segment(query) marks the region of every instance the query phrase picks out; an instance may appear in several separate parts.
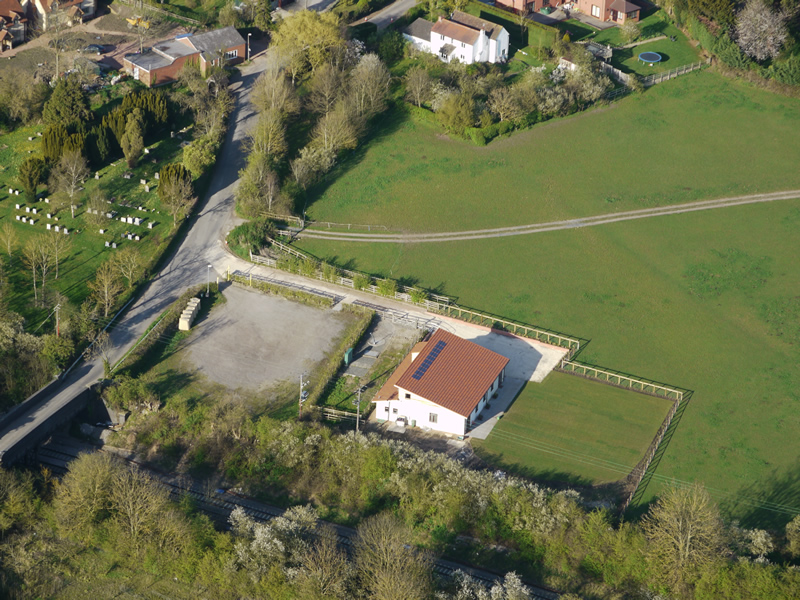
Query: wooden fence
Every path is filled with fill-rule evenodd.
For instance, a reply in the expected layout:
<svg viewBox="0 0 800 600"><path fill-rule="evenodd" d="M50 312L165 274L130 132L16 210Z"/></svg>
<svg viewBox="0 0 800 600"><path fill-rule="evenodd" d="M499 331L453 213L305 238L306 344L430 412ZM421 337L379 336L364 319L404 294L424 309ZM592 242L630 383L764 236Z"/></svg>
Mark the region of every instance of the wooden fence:
<svg viewBox="0 0 800 600"><path fill-rule="evenodd" d="M653 460L668 429L682 401L682 393L680 398L675 400L667 416L663 422L652 443L645 459L634 469L633 474L632 487L630 492L623 504L620 512L624 513L627 509Z"/></svg>
<svg viewBox="0 0 800 600"><path fill-rule="evenodd" d="M597 367L576 362L566 358L561 361L558 370L597 380L619 387L646 394L681 401L683 398L683 390L669 387L643 379L617 373Z"/></svg>
<svg viewBox="0 0 800 600"><path fill-rule="evenodd" d="M689 65L685 65L662 73L658 73L642 77L641 81L644 87L649 87L694 71L709 65L711 61L702 61ZM604 95L604 99L611 100L630 92L630 83L631 75L627 74L605 62L599 62L600 71L610 76L619 83L627 87L610 90Z"/></svg>
<svg viewBox="0 0 800 600"><path fill-rule="evenodd" d="M573 356L580 348L580 340L527 325L517 323L469 309L463 308L453 304L441 308L438 312L445 315L454 317L464 321L494 328L500 328L511 333L568 349L568 356Z"/></svg>
<svg viewBox="0 0 800 600"><path fill-rule="evenodd" d="M689 65L685 65L668 71L647 76L642 78L642 82L645 87L649 87L654 85L703 68L710 64L710 59Z"/></svg>
<svg viewBox="0 0 800 600"><path fill-rule="evenodd" d="M313 262L314 268L313 273L300 273L305 276L351 289L355 289L375 295L422 307L430 311L438 311L452 303L449 297L428 293L421 289L408 286L399 286L392 295L385 294L379 285L371 283L373 279L379 282L388 280L372 277L344 269L332 267L334 275L326 276L323 267L327 265L275 240L271 244L284 252L301 260ZM274 258L251 254L250 258L251 262L274 268L281 268L280 262ZM366 278L371 282L362 287L356 288L356 277Z"/></svg>

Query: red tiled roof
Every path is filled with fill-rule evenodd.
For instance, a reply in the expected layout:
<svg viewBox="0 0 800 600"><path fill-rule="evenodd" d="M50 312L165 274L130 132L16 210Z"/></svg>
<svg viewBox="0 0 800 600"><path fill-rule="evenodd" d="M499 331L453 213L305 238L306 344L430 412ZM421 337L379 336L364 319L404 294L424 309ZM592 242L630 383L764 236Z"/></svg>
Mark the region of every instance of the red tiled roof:
<svg viewBox="0 0 800 600"><path fill-rule="evenodd" d="M404 375L408 368L412 363L412 357L414 353L421 353L425 348L428 342L418 342L409 353L401 362L385 383L372 399L372 402L386 401L398 399L398 392L395 385L400 378Z"/></svg>
<svg viewBox="0 0 800 600"><path fill-rule="evenodd" d="M14 13L21 18L19 19L24 19L25 13L18 0L0 0L0 17L4 17L9 21L13 21Z"/></svg>
<svg viewBox="0 0 800 600"><path fill-rule="evenodd" d="M490 38L496 40L502 31L504 27L495 23L488 21L461 11L454 11L451 17L450 21L478 30L484 29Z"/></svg>
<svg viewBox="0 0 800 600"><path fill-rule="evenodd" d="M474 45L480 35L480 31L448 20L442 19L433 25L432 29L432 33L441 35L470 45Z"/></svg>
<svg viewBox="0 0 800 600"><path fill-rule="evenodd" d="M412 393L463 416L468 417L490 386L509 362L507 358L448 332L440 328L428 341L426 347L398 379L396 383L397 387ZM434 358L421 376L414 378L429 358ZM436 355L437 345L440 349Z"/></svg>

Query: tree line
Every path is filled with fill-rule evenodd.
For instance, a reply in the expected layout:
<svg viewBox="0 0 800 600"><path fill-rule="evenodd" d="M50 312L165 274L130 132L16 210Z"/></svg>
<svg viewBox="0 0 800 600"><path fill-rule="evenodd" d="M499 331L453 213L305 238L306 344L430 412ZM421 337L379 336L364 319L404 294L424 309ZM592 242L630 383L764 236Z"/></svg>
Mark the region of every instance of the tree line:
<svg viewBox="0 0 800 600"><path fill-rule="evenodd" d="M483 556L492 555L485 548L500 548L503 565L552 588L594 598L644 598L659 594L677 598L793 598L800 594L800 575L790 566L800 555L800 517L792 520L782 532L751 529L723 520L718 508L701 485L666 488L641 521L620 521L611 509L590 507L575 490L554 490L492 469L472 468L446 456L372 434L337 433L317 422L282 422L260 414L263 409L224 396L198 407L159 398L154 380L146 375L137 379L121 378L103 393L109 403L135 411L126 427L136 453L149 456L158 447L170 447L175 463L190 464L201 470L221 472L226 480L254 496L294 504L312 503L320 514L345 524L357 524L386 511L408 528L410 538L429 552L441 553L457 547L459 553L474 551ZM140 413L142 402L151 408ZM153 402L163 407L153 412Z"/></svg>
<svg viewBox="0 0 800 600"><path fill-rule="evenodd" d="M237 196L239 209L244 215L255 216L268 212L286 213L293 211L307 189L332 169L343 152L353 150L367 131L371 120L386 109L390 80L389 71L377 55L366 53L358 40L346 40L342 24L335 14L303 11L281 23L273 38L273 60L256 82L252 100L259 112L258 123L248 139L249 151L247 167L242 170ZM297 88L302 83L309 92L301 99ZM291 134L304 131L299 137Z"/></svg>

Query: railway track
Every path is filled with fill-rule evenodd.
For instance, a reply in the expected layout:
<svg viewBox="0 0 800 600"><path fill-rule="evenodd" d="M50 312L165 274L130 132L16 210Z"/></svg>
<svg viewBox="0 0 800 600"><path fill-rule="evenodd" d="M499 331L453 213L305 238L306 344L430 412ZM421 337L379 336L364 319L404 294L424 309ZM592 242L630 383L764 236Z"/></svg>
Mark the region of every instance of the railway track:
<svg viewBox="0 0 800 600"><path fill-rule="evenodd" d="M148 473L156 483L165 489L173 500L177 502L187 497L193 500L197 508L207 515L223 529L230 529L229 516L235 509L240 508L255 521L264 523L284 514L284 509L268 505L247 496L229 490L224 493L211 493L190 480L172 475L144 465L134 460L115 453L118 457ZM37 461L47 467L56 475L62 475L67 472L69 463L81 453L86 452L105 451L87 444L82 444L64 437L55 436L37 449ZM452 579L457 571L461 571L488 587L503 579L502 575L466 564L439 558L434 558L432 569L438 576ZM356 534L355 529L332 523L320 521L334 528L339 545L348 553L352 551ZM557 600L560 594L553 590L525 582L536 600Z"/></svg>

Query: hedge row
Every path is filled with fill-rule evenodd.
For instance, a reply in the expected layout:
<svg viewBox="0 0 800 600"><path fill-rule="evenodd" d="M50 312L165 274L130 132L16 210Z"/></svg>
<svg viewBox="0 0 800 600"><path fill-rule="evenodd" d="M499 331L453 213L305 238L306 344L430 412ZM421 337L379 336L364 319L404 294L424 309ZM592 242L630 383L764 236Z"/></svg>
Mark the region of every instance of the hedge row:
<svg viewBox="0 0 800 600"><path fill-rule="evenodd" d="M247 277L235 275L231 275L231 281L236 284L257 290L267 294L278 295L293 301L319 308L329 308L333 306L334 302L332 298L321 296L284 286L274 284L259 280L250 281Z"/></svg>
<svg viewBox="0 0 800 600"><path fill-rule="evenodd" d="M166 309L159 320L154 323L142 337L134 349L114 366L115 371L126 365L132 365L146 354L156 343L160 341L165 333L177 327L179 319L190 298L198 296L203 290L205 286L201 284L190 288ZM214 293L218 293L215 288Z"/></svg>
<svg viewBox="0 0 800 600"><path fill-rule="evenodd" d="M356 322L349 326L337 345L328 355L324 363L316 373L316 377L309 392L306 402L306 406L316 405L332 379L337 376L342 363L345 352L350 348L356 348L370 326L374 316L374 311L357 305L345 304L341 307L344 312L350 312L357 316Z"/></svg>

